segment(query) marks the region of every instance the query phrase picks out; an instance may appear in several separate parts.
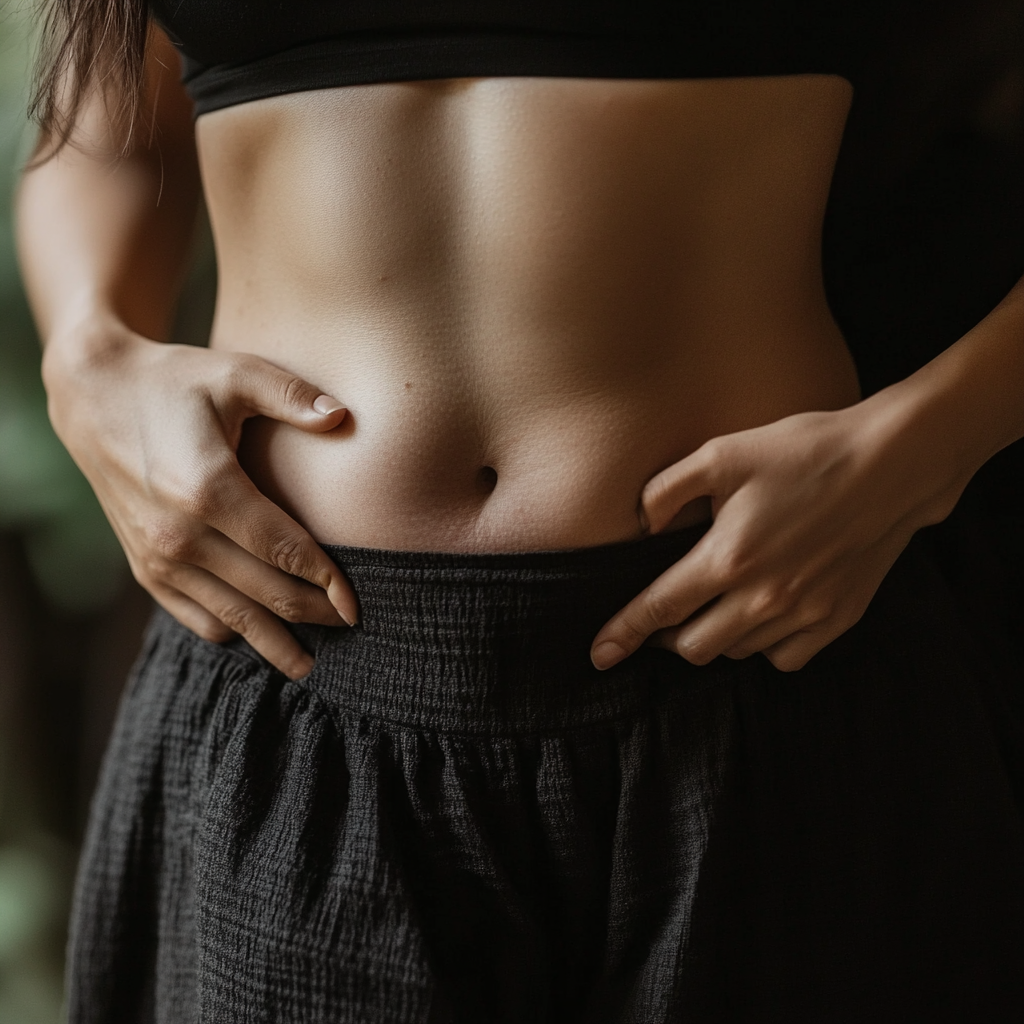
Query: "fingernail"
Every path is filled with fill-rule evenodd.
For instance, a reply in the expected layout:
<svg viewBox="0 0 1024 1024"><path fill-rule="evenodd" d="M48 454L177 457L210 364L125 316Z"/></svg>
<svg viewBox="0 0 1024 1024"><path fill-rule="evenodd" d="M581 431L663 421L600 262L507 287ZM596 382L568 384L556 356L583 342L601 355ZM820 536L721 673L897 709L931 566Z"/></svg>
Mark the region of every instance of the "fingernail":
<svg viewBox="0 0 1024 1024"><path fill-rule="evenodd" d="M623 659L626 655L626 651L619 645L610 641L604 641L596 646L591 653L592 662L597 669L602 670L609 668Z"/></svg>
<svg viewBox="0 0 1024 1024"><path fill-rule="evenodd" d="M325 416L344 409L344 405L333 397L326 395L321 395L313 401L313 409L318 413Z"/></svg>
<svg viewBox="0 0 1024 1024"><path fill-rule="evenodd" d="M335 577L327 587L327 595L339 617L350 627L357 625L359 620L357 602L352 594Z"/></svg>
<svg viewBox="0 0 1024 1024"><path fill-rule="evenodd" d="M346 609L340 606L340 602L333 604L337 613L347 626L354 627L358 622L358 615L357 611L350 609Z"/></svg>

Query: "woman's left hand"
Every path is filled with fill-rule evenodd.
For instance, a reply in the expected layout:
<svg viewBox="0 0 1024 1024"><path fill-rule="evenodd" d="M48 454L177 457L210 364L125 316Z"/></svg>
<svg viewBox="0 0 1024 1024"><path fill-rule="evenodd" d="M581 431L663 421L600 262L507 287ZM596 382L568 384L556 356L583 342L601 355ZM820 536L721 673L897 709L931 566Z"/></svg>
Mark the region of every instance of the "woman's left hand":
<svg viewBox="0 0 1024 1024"><path fill-rule="evenodd" d="M951 481L941 469L943 459L926 437L901 437L899 405L883 392L866 401L839 411L797 414L768 425L715 438L650 480L640 499L652 533L662 531L686 504L705 495L712 499L713 525L691 551L604 625L592 645L592 657L597 668L610 668L646 642L672 650L694 664L704 665L719 655L741 659L762 651L782 671L794 671L859 620L888 570L919 527L948 516L966 480Z"/></svg>

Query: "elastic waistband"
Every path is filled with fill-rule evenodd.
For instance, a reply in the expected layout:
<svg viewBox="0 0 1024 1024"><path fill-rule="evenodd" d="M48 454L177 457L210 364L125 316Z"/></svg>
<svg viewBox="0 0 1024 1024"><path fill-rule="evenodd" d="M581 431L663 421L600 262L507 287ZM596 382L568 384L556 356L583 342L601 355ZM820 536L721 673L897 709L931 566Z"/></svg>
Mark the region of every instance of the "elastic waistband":
<svg viewBox="0 0 1024 1024"><path fill-rule="evenodd" d="M707 529L704 525L644 540L577 550L512 554L460 554L390 551L334 546L324 547L352 582L360 599L361 623L351 630L304 625L294 631L316 657L316 665L304 683L329 702L353 710L439 730L485 731L559 729L629 714L641 706L653 681L670 672L674 679L708 674L668 652L646 647L614 669L599 673L590 663L589 650L596 633L609 618L691 548Z"/></svg>

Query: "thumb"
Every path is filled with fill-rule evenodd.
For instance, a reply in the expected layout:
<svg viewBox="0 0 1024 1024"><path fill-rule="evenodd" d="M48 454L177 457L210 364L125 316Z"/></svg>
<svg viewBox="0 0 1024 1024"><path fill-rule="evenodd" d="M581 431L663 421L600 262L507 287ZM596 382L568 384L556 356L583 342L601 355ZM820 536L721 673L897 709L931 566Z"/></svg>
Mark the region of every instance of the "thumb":
<svg viewBox="0 0 1024 1024"><path fill-rule="evenodd" d="M309 432L321 432L337 427L346 416L347 410L344 404L307 381L288 372L259 357L246 357L234 380L234 393L231 397L242 402L252 415L259 415L283 422Z"/></svg>
<svg viewBox="0 0 1024 1024"><path fill-rule="evenodd" d="M703 498L714 496L717 476L712 442L708 442L687 457L673 464L649 480L641 494L640 508L650 533L657 534L668 526L686 506L699 501Z"/></svg>

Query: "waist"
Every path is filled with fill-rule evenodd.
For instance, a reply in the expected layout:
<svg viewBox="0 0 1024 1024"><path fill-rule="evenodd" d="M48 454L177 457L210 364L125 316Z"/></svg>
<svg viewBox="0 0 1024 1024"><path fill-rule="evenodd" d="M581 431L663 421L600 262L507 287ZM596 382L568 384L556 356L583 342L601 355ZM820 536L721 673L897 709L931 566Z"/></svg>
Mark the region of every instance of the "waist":
<svg viewBox="0 0 1024 1024"><path fill-rule="evenodd" d="M766 323L761 330L741 334L667 338L595 335L589 348L559 345L559 337L504 339L491 345L446 346L441 336L416 346L388 333L327 338L314 345L307 330L287 349L260 345L261 333L250 334L248 348L298 374L344 403L350 411L340 426L327 434L311 434L265 419L249 421L240 451L241 463L260 488L298 520L319 542L399 549L466 551L544 550L606 544L642 536L638 502L646 481L715 436L751 428L803 411L839 408L857 400L856 376L840 334L826 324L785 331ZM681 523L707 518L706 505L688 510ZM283 323L274 337L288 337Z"/></svg>
<svg viewBox="0 0 1024 1024"><path fill-rule="evenodd" d="M330 546L326 549L349 576L361 601L361 625L351 630L301 625L294 628L317 659L305 685L332 707L443 730L570 728L636 713L658 685L701 687L719 675L687 664L668 652L649 647L605 674L590 664L589 647L599 627L617 610L699 541L703 526L638 542L573 550L499 554L407 552Z"/></svg>
<svg viewBox="0 0 1024 1024"><path fill-rule="evenodd" d="M166 658L193 667L177 676L205 688L225 677L240 686L245 700L259 700L260 680L287 686L305 704L311 701L336 717L377 718L439 732L533 734L581 728L636 715L664 695L698 691L736 673L736 662L697 667L664 650L647 646L607 672L598 672L589 661L589 646L601 625L640 590L690 550L704 532L700 527L637 542L573 550L500 554L433 553L330 546L326 548L352 582L360 600L361 622L355 629L301 625L291 627L316 660L310 673L297 683L286 683L240 638L220 646L204 641L158 608L153 630Z"/></svg>

